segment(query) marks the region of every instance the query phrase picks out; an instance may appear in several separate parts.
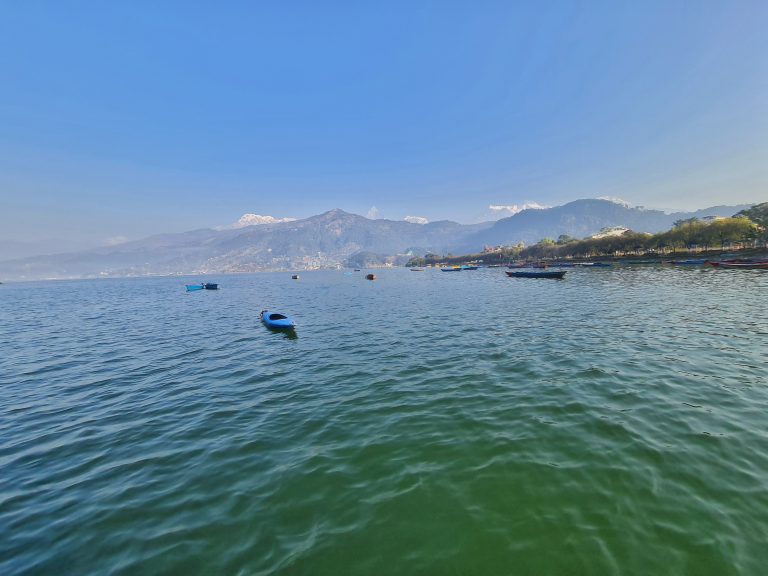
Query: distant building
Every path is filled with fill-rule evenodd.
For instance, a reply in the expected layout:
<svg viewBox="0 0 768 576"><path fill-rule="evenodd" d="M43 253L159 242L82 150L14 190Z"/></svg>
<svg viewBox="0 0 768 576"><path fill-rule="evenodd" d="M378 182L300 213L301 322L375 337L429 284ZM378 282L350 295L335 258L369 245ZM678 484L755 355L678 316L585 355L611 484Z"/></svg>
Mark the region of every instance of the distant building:
<svg viewBox="0 0 768 576"><path fill-rule="evenodd" d="M607 227L602 229L596 234L589 237L592 239L597 239L609 237L614 237L623 235L631 229L625 227L619 226L613 227Z"/></svg>

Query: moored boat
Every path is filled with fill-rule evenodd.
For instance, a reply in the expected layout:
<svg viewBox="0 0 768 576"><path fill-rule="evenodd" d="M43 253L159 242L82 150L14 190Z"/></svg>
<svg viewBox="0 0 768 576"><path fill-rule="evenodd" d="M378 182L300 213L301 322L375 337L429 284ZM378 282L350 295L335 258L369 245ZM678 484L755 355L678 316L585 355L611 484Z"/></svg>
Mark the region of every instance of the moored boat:
<svg viewBox="0 0 768 576"><path fill-rule="evenodd" d="M707 260L705 264L715 267L727 267L733 265L738 268L744 267L746 265L757 265L759 269L763 265L768 264L768 259L755 259L742 258L738 259L712 260Z"/></svg>
<svg viewBox="0 0 768 576"><path fill-rule="evenodd" d="M479 267L475 265L465 265L460 267L463 270L478 270Z"/></svg>
<svg viewBox="0 0 768 576"><path fill-rule="evenodd" d="M750 263L746 262L720 262L718 267L725 269L768 269L768 261L763 262L754 262Z"/></svg>
<svg viewBox="0 0 768 576"><path fill-rule="evenodd" d="M260 314L260 318L267 327L274 329L291 329L295 328L295 323L291 318L279 313L270 312L267 310L262 310Z"/></svg>
<svg viewBox="0 0 768 576"><path fill-rule="evenodd" d="M422 268L412 268L414 267L410 268L410 271L415 272L422 272L425 270Z"/></svg>
<svg viewBox="0 0 768 576"><path fill-rule="evenodd" d="M565 270L556 271L554 270L544 270L540 271L506 271L507 276L511 277L528 278L538 278L561 279L565 276L566 272Z"/></svg>
<svg viewBox="0 0 768 576"><path fill-rule="evenodd" d="M454 267L444 268L439 269L444 272L454 272L461 271L463 267L455 266Z"/></svg>
<svg viewBox="0 0 768 576"><path fill-rule="evenodd" d="M704 259L687 259L683 260L675 260L663 262L666 264L670 264L676 266L693 266L704 265L708 261Z"/></svg>

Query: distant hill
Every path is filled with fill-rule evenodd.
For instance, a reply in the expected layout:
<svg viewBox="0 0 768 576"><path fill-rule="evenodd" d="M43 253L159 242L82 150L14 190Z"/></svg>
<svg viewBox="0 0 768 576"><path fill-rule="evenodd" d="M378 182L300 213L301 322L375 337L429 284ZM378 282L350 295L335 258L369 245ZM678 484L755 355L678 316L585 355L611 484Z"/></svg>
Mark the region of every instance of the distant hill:
<svg viewBox="0 0 768 576"><path fill-rule="evenodd" d="M448 221L419 224L381 219L373 220L336 209L317 216L295 221L256 225L224 230L203 229L179 234L163 234L107 248L49 256L43 256L0 262L0 277L8 279L68 278L157 274L173 274L321 268L340 266L357 253L371 253L379 255L393 255L407 253L420 254L430 251L443 253L467 236L478 232L493 224L464 225Z"/></svg>
<svg viewBox="0 0 768 576"><path fill-rule="evenodd" d="M631 207L607 200L595 199L585 199L574 201L557 207L546 209L529 209L498 221L492 226L467 237L460 245L458 252L476 252L484 246L511 245L521 242L532 244L546 237L555 239L563 233L576 238L583 238L594 234L607 227L622 226L638 232L657 233L671 228L675 221L693 217L702 218L708 216L731 216L738 211L749 207L751 205L729 206L718 206L690 212L666 213L662 211Z"/></svg>

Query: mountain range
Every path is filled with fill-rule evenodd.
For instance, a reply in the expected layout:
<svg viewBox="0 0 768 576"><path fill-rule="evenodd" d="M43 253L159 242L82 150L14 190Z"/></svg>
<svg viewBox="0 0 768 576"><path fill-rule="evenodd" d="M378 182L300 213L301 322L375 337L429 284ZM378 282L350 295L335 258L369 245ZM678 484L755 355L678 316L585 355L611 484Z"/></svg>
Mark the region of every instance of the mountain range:
<svg viewBox="0 0 768 576"><path fill-rule="evenodd" d="M659 232L670 228L676 220L694 217L730 216L751 205L719 206L696 211L668 214L661 211L630 207L608 200L586 199L547 209L528 209L498 221L469 225L448 221L421 223L366 218L337 209L301 220L283 221L219 229L202 229L183 233L155 235L144 239L97 249L46 256L38 256L0 262L0 278L14 280L177 274L222 273L363 266L405 261L407 255L431 252L441 254L479 252L486 245L509 245L521 242L532 244L544 237L556 238L563 233L576 238L588 236L606 227L621 226L641 232Z"/></svg>

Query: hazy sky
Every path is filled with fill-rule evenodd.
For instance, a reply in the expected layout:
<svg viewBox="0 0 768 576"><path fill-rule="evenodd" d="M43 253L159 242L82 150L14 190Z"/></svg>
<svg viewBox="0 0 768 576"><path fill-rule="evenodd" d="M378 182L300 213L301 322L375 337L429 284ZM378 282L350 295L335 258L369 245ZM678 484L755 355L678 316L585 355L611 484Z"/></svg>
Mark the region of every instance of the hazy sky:
<svg viewBox="0 0 768 576"><path fill-rule="evenodd" d="M584 197L617 196L639 205L669 209L768 201L768 2L451 2L316 2L269 1L229 2L91 2L26 0L0 3L0 239L67 238L93 242L230 223L246 212L299 218L337 207L364 215L375 205L381 217L400 219L408 215L473 222L491 217L488 206L537 202L549 206Z"/></svg>

